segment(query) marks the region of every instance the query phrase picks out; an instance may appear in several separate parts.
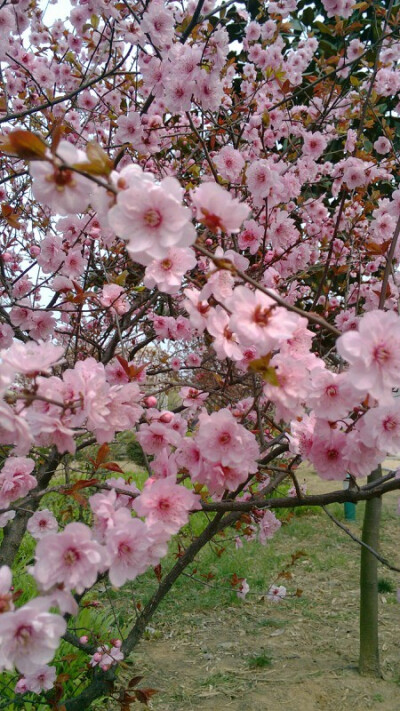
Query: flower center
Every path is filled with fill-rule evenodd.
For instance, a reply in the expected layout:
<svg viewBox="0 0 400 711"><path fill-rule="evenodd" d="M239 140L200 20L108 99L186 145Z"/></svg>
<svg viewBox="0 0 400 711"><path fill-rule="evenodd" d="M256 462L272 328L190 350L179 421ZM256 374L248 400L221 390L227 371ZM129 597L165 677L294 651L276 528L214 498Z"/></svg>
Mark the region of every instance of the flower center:
<svg viewBox="0 0 400 711"><path fill-rule="evenodd" d="M53 179L55 183L58 188L62 188L68 185L73 186L74 182L73 177L73 172L69 170L56 169L53 175Z"/></svg>
<svg viewBox="0 0 400 711"><path fill-rule="evenodd" d="M161 499L158 504L158 509L162 511L166 511L170 509L170 503L168 499Z"/></svg>
<svg viewBox="0 0 400 711"><path fill-rule="evenodd" d="M118 556L121 557L122 557L130 553L132 551L131 550L130 546L126 543L120 543L118 547Z"/></svg>
<svg viewBox="0 0 400 711"><path fill-rule="evenodd" d="M160 226L162 221L162 217L160 213L157 209L153 208L149 208L144 214L143 218L145 224L149 227L156 228Z"/></svg>
<svg viewBox="0 0 400 711"><path fill-rule="evenodd" d="M65 563L67 566L71 566L75 564L79 559L79 553L74 549L68 549L64 554L63 559Z"/></svg>
<svg viewBox="0 0 400 711"><path fill-rule="evenodd" d="M334 385L329 385L326 389L325 391L327 396L331 398L335 397L337 394L337 387Z"/></svg>
<svg viewBox="0 0 400 711"><path fill-rule="evenodd" d="M272 307L262 309L261 305L257 305L254 311L253 320L257 325L264 326L268 325L272 311Z"/></svg>
<svg viewBox="0 0 400 711"><path fill-rule="evenodd" d="M328 449L327 452L327 458L332 461L337 460L338 458L338 451L335 449Z"/></svg>
<svg viewBox="0 0 400 711"><path fill-rule="evenodd" d="M395 430L397 426L397 422L396 421L392 416L389 416L384 420L383 425L383 429L388 432Z"/></svg>
<svg viewBox="0 0 400 711"><path fill-rule="evenodd" d="M15 637L22 646L26 646L29 642L32 635L32 628L27 625L23 625L17 629Z"/></svg>
<svg viewBox="0 0 400 711"><path fill-rule="evenodd" d="M379 343L375 348L373 352L373 357L374 361L380 365L384 365L390 358L390 351L383 343Z"/></svg>
<svg viewBox="0 0 400 711"><path fill-rule="evenodd" d="M169 271L172 267L172 262L170 259L166 258L161 263L162 268L166 271Z"/></svg>

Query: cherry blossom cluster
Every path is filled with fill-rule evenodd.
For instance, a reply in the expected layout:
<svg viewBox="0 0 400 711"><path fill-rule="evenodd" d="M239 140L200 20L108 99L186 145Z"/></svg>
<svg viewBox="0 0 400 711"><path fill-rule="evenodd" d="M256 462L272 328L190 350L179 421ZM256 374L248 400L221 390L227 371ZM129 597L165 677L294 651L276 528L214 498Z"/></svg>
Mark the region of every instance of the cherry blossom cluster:
<svg viewBox="0 0 400 711"><path fill-rule="evenodd" d="M78 614L77 600L100 580L117 589L159 565L179 535L178 559L191 533L187 524L205 504L255 503L249 515L235 518L236 546L254 538L266 545L281 527L279 517L256 502L274 492L288 461L308 460L322 479L341 481L348 474L363 478L400 447L400 319L399 315L400 199L396 122L400 109L400 45L396 18L380 1L372 27L368 8L354 0L324 0L315 7L290 0L274 0L255 10L239 3L222 7L211 0L173 4L158 0L134 6L107 0L74 0L62 19L49 23L40 3L20 0L0 8L1 235L0 278L0 499L1 555L21 545L25 529L36 545L29 571L38 595L18 607L9 566L0 567L0 670L19 672L16 693L40 693L54 686L57 676L51 662L67 628L66 617ZM118 464L104 460L106 449L122 433L133 433L144 454L147 476L143 487L125 478ZM86 461L89 478L52 488L60 464L93 445L97 453ZM98 673L112 671L123 658L122 640L99 640L88 664ZM76 496L75 485L84 489L85 512L58 522L46 495ZM271 586L266 598L277 603L287 595L284 586ZM241 577L238 597L245 598L250 585ZM306 493L294 485L289 496Z"/></svg>

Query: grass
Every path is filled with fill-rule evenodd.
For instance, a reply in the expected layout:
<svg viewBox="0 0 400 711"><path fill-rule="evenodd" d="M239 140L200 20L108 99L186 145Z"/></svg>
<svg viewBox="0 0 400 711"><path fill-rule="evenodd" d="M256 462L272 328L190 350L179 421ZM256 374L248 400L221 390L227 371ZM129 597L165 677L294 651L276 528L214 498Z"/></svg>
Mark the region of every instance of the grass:
<svg viewBox="0 0 400 711"><path fill-rule="evenodd" d="M250 668L261 669L266 667L270 667L272 664L272 659L270 655L266 653L261 654L250 657L248 661Z"/></svg>

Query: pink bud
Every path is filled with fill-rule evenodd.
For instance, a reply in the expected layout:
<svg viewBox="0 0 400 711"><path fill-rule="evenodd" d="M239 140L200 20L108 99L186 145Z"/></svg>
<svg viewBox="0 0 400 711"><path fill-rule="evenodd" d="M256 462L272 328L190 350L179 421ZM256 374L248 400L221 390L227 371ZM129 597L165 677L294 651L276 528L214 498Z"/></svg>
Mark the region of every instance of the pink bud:
<svg viewBox="0 0 400 711"><path fill-rule="evenodd" d="M32 245L34 246L31 246L29 251L31 256L34 257L38 256L40 253L40 247L36 245Z"/></svg>
<svg viewBox="0 0 400 711"><path fill-rule="evenodd" d="M166 411L168 412L165 412L160 416L159 421L163 423L170 423L173 418L173 413Z"/></svg>
<svg viewBox="0 0 400 711"><path fill-rule="evenodd" d="M84 635L80 637L79 640L81 644L86 644L88 641L88 636L86 635Z"/></svg>
<svg viewBox="0 0 400 711"><path fill-rule="evenodd" d="M213 240L211 238L207 238L205 241L205 243L207 246L211 246L213 244Z"/></svg>
<svg viewBox="0 0 400 711"><path fill-rule="evenodd" d="M4 252L2 256L3 262L7 263L9 262L13 259L13 255L8 252Z"/></svg>
<svg viewBox="0 0 400 711"><path fill-rule="evenodd" d="M97 652L93 655L93 659L95 662L99 662L102 658L102 653L98 652Z"/></svg>
<svg viewBox="0 0 400 711"><path fill-rule="evenodd" d="M144 401L145 405L150 408L158 406L157 405L157 401L156 397L152 396L149 396L144 399Z"/></svg>

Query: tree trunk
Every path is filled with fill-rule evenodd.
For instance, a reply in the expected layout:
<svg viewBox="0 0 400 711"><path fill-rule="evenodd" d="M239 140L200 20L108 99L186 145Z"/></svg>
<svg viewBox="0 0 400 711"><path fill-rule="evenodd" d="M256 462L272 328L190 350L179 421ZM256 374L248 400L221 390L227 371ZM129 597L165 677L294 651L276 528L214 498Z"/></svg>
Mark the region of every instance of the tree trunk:
<svg viewBox="0 0 400 711"><path fill-rule="evenodd" d="M359 668L360 674L377 677L381 677L379 658L378 629L378 581L377 570L378 560L363 546L361 552L360 581L360 645ZM378 552L379 546L379 533L381 514L381 498L377 497L366 502L363 524L362 541ZM381 475L380 465L368 478L368 482L376 481Z"/></svg>

